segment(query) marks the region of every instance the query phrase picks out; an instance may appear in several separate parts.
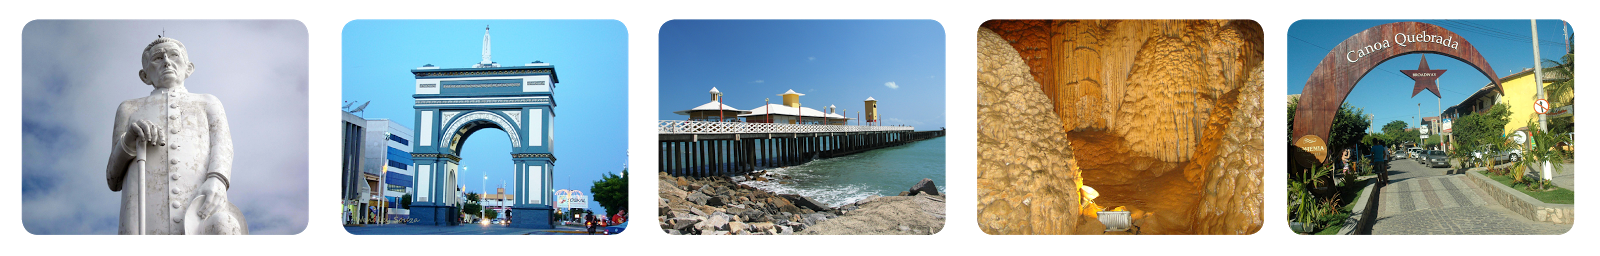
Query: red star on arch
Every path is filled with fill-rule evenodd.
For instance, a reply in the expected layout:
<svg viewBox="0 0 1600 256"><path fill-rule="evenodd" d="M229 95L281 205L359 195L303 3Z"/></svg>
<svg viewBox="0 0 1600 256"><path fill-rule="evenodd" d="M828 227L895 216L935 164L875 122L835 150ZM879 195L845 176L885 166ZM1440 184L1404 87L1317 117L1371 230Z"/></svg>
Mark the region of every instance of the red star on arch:
<svg viewBox="0 0 1600 256"><path fill-rule="evenodd" d="M1436 95L1436 97L1442 97L1437 86L1436 81L1446 70L1431 70L1428 65L1426 60L1426 56L1424 55L1417 70L1402 70L1400 71L1415 81L1412 98L1425 89Z"/></svg>

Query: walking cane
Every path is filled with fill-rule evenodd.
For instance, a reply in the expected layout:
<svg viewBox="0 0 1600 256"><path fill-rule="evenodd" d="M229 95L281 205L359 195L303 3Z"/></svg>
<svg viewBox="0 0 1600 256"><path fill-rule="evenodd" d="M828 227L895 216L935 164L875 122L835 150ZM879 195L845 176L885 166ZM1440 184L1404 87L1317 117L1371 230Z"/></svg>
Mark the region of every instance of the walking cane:
<svg viewBox="0 0 1600 256"><path fill-rule="evenodd" d="M146 169L145 165L146 161L146 148L144 142L139 142L136 148L136 157L135 162L138 166L139 182L138 214L136 215L138 218L138 235L145 235L146 231L146 220L145 216L146 212Z"/></svg>

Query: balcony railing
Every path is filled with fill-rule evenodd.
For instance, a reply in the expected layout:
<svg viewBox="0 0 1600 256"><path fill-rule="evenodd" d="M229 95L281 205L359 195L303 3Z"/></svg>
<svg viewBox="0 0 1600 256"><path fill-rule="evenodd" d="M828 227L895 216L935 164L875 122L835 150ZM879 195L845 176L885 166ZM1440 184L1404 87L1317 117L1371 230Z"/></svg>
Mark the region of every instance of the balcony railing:
<svg viewBox="0 0 1600 256"><path fill-rule="evenodd" d="M912 131L915 127L903 126L864 126L842 125L817 125L770 123L720 122L690 121L673 120L658 120L658 134L728 134L751 133L813 133L846 132L900 131Z"/></svg>

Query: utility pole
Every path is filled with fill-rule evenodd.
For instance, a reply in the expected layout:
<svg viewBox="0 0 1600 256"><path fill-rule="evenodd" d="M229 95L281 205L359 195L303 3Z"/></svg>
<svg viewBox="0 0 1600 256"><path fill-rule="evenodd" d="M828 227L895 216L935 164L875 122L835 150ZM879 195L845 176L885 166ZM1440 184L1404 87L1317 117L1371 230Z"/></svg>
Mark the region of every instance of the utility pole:
<svg viewBox="0 0 1600 256"><path fill-rule="evenodd" d="M1534 72L1537 100L1547 100L1545 90L1543 85L1544 81L1543 71L1541 63L1537 25L1537 20L1530 20L1534 62ZM1547 181L1552 178L1551 173L1551 165L1547 160L1542 166L1543 168L1541 174L1542 181ZM1538 113L1539 121L1539 132L1542 133L1548 132L1547 127L1547 117L1546 113ZM1555 145L1533 145L1536 146L1550 147Z"/></svg>
<svg viewBox="0 0 1600 256"><path fill-rule="evenodd" d="M1540 55L1539 43L1538 39L1537 20L1530 20L1532 31L1532 41L1534 60L1534 70L1535 84L1537 89L1536 94L1536 99L1546 99L1545 89L1543 83L1544 81ZM1547 114L1538 114L1539 118L1539 131L1543 132L1547 132Z"/></svg>

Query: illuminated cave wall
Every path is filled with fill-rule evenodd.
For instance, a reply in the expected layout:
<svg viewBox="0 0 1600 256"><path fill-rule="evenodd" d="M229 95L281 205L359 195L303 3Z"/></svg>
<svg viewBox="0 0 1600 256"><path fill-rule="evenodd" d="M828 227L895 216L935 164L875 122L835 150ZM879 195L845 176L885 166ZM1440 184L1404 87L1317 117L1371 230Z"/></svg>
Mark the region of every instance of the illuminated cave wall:
<svg viewBox="0 0 1600 256"><path fill-rule="evenodd" d="M1028 65L1031 79L1049 100L1049 111L1058 117L1071 149L1084 184L1095 188L1102 196L1094 201L1104 207L1129 206L1141 219L1136 222L1148 234L1250 234L1261 226L1262 120L1262 31L1254 21L991 21L983 24L1013 48L1018 57L1010 60L980 56L979 61L1008 61ZM1098 233L1099 222L1082 220L1075 233ZM990 146L980 138L980 157ZM980 55L993 51L986 48L980 35ZM980 129L987 125L980 108ZM987 172L980 158L980 177ZM980 71L980 94L985 79Z"/></svg>
<svg viewBox="0 0 1600 256"><path fill-rule="evenodd" d="M1050 111L1051 103L1042 93L1018 53L992 32L981 28L978 45L978 126L978 154L977 205L980 228L988 234L1056 234L1073 233L1078 226L1078 189L1079 174L1066 133L1062 131L1060 119Z"/></svg>

